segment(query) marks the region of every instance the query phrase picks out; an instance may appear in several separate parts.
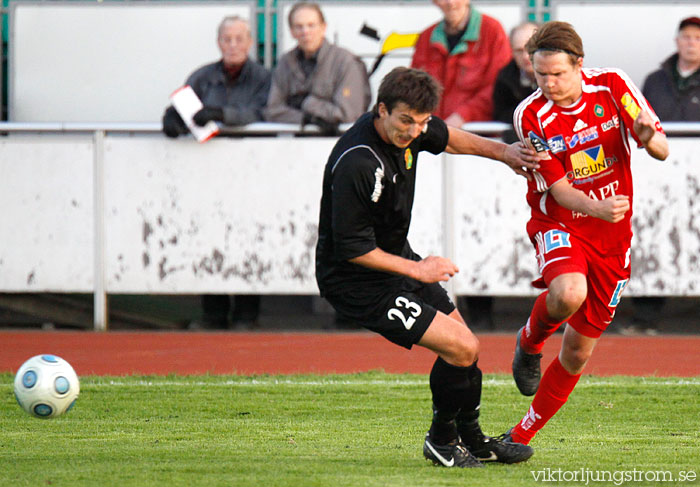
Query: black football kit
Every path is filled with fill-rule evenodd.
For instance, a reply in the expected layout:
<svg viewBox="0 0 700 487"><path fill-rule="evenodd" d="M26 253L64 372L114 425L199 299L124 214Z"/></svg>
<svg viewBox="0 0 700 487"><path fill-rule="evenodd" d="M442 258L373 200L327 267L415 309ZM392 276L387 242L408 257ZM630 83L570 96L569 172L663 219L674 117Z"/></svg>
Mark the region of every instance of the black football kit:
<svg viewBox="0 0 700 487"><path fill-rule="evenodd" d="M377 249L416 261L422 259L411 248L407 240L414 197L418 155L423 149L437 155L446 149L449 137L448 128L441 119L433 117L419 136L405 150L383 141L375 128L373 114L367 112L337 141L325 167L316 258L316 276L321 293L339 313L399 345L408 348L419 342L439 311L448 315L456 309L444 289L437 283L427 284L407 277L374 270L348 261ZM452 365L438 356L430 372L430 385L433 403L433 421L424 442L423 453L429 461L449 467L469 467L482 466L479 460L512 463L525 460L532 455L532 448L484 435L478 421L480 406L482 375L476 361L467 367Z"/></svg>
<svg viewBox="0 0 700 487"><path fill-rule="evenodd" d="M407 239L411 219L419 152L425 150L435 154L443 152L447 146L448 128L440 118L432 117L423 132L405 149L383 141L376 130L373 113L366 113L339 139L331 153L325 168L321 204L318 245L316 251L316 276L321 294L343 315L403 346L409 348L419 340L435 316L436 309L448 314L455 308L440 284L426 284L406 277L375 270L348 261L365 254L378 247L386 252L417 261L421 259L411 248Z"/></svg>

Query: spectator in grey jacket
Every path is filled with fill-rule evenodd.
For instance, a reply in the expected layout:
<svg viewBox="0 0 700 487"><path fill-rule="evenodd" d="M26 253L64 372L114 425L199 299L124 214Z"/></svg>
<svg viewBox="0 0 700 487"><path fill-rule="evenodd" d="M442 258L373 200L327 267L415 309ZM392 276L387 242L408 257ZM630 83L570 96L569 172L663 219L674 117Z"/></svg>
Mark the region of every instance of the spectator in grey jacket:
<svg viewBox="0 0 700 487"><path fill-rule="evenodd" d="M270 87L271 75L268 70L248 57L253 41L248 22L237 16L224 17L218 28L217 43L223 57L219 61L202 66L189 76L185 84L190 85L205 106L194 115L194 122L201 126L212 120L226 125L237 126L262 120L262 110L266 102ZM163 131L169 138L188 133L188 129L175 109L171 106L166 109L163 119Z"/></svg>
<svg viewBox="0 0 700 487"><path fill-rule="evenodd" d="M297 46L281 58L273 74L272 86L265 111L265 119L269 121L304 124L309 123L319 125L324 132L334 133L339 123L354 122L368 107L370 100L370 88L365 65L360 59L345 49L329 43L325 38L326 24L322 11L316 3L298 2L290 10L288 20L292 35L297 42Z"/></svg>

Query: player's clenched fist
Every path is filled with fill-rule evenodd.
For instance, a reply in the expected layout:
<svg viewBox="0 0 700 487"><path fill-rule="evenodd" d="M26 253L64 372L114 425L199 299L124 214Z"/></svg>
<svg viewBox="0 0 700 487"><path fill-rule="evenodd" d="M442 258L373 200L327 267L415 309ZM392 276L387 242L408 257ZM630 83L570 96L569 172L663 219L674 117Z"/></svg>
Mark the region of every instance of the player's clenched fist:
<svg viewBox="0 0 700 487"><path fill-rule="evenodd" d="M630 204L629 197L625 195L614 195L600 201L596 212L593 216L602 219L611 223L616 223L622 220L626 212L630 210Z"/></svg>
<svg viewBox="0 0 700 487"><path fill-rule="evenodd" d="M450 259L438 256L429 256L418 262L418 275L417 280L427 283L432 283L440 281L446 281L460 270L458 268Z"/></svg>

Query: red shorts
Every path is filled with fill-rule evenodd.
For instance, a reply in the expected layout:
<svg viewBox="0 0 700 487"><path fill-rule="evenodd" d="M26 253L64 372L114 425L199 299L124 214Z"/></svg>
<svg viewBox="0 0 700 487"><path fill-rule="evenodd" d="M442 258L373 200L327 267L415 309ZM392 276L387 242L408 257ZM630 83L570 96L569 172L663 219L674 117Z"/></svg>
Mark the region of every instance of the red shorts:
<svg viewBox="0 0 700 487"><path fill-rule="evenodd" d="M616 308L620 301L622 293L629 280L631 270L630 265L630 250L623 254L603 255L589 243L567 232L563 229L544 225L537 222L530 222L527 229L531 231L531 239L536 250L541 278L533 282L534 287L546 288L554 278L562 274L575 272L585 274L587 281L587 298L575 314L569 318L568 323L578 332L587 337L598 338L610 324L614 316Z"/></svg>

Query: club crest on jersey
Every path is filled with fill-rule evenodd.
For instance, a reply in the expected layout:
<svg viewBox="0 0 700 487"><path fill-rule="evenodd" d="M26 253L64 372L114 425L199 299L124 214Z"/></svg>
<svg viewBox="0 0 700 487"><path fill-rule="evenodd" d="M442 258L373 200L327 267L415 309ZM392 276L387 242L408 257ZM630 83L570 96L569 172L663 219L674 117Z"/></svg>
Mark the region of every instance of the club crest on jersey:
<svg viewBox="0 0 700 487"><path fill-rule="evenodd" d="M602 145L584 149L571 155L570 160L571 160L572 170L567 176L571 179L577 179L586 178L593 175L598 174L606 170L610 166L606 160Z"/></svg>
<svg viewBox="0 0 700 487"><path fill-rule="evenodd" d="M641 109L629 92L625 92L621 99L622 105L628 113L632 119L636 119L641 111Z"/></svg>
<svg viewBox="0 0 700 487"><path fill-rule="evenodd" d="M407 170L411 169L413 165L413 156L411 151L408 147L404 152L404 156L405 166Z"/></svg>
<svg viewBox="0 0 700 487"><path fill-rule="evenodd" d="M557 135L547 140L547 145L549 146L551 153L558 153L566 150L566 147L563 135Z"/></svg>
<svg viewBox="0 0 700 487"><path fill-rule="evenodd" d="M598 117L603 117L604 115L604 111L603 107L599 104L596 104L594 107L594 114Z"/></svg>

